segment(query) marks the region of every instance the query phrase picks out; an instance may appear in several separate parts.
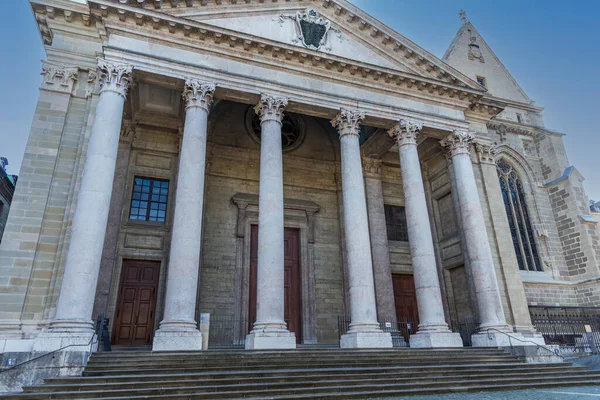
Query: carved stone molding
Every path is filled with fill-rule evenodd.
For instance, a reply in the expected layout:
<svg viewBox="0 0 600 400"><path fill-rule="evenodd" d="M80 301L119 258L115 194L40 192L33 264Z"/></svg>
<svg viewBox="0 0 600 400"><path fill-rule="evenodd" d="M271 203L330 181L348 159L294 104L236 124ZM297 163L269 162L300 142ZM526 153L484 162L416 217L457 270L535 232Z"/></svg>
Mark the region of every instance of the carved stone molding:
<svg viewBox="0 0 600 400"><path fill-rule="evenodd" d="M407 120L401 119L398 124L388 131L390 137L396 140L398 146L411 145L417 145L417 138L421 131L423 127L423 123L412 122Z"/></svg>
<svg viewBox="0 0 600 400"><path fill-rule="evenodd" d="M136 133L136 124L130 121L123 121L121 129L120 137L120 141L124 143L132 143L135 137Z"/></svg>
<svg viewBox="0 0 600 400"><path fill-rule="evenodd" d="M512 133L520 135L526 135L530 136L535 134L534 130L507 124L500 122L493 122L491 121L487 123L487 128L494 130L500 135L502 141L506 141L506 133Z"/></svg>
<svg viewBox="0 0 600 400"><path fill-rule="evenodd" d="M462 131L454 130L450 135L441 141L440 140L440 145L453 157L460 154L470 154L470 150L471 144L475 137L470 133Z"/></svg>
<svg viewBox="0 0 600 400"><path fill-rule="evenodd" d="M98 65L99 77L101 88L100 92L112 91L120 95L124 98L126 98L128 89L131 83L133 69L132 65L112 63L104 60L99 60Z"/></svg>
<svg viewBox="0 0 600 400"><path fill-rule="evenodd" d="M480 163L485 164L490 164L495 165L496 162L495 157L498 152L497 147L493 145L484 145L486 144L475 143L475 147L478 157Z"/></svg>
<svg viewBox="0 0 600 400"><path fill-rule="evenodd" d="M72 93L75 82L78 80L78 75L79 69L76 67L67 67L63 65L53 64L47 62L43 62L41 75L43 75L42 89L66 93Z"/></svg>
<svg viewBox="0 0 600 400"><path fill-rule="evenodd" d="M188 78L185 82L185 87L182 94L183 100L184 98L186 108L198 107L204 109L205 111L209 112L214 100L214 93L216 89L216 85L210 82L206 82L195 79Z"/></svg>
<svg viewBox="0 0 600 400"><path fill-rule="evenodd" d="M353 110L342 108L336 118L331 121L331 123L338 131L340 138L346 135L354 135L358 137L360 136L360 128L361 124L365 117L365 113L358 110Z"/></svg>
<svg viewBox="0 0 600 400"><path fill-rule="evenodd" d="M288 98L273 95L261 94L261 99L255 108L255 112L259 115L262 124L266 121L273 121L277 122L281 124L283 117L284 111L288 104Z"/></svg>
<svg viewBox="0 0 600 400"><path fill-rule="evenodd" d="M92 96L92 94L96 93L96 86L98 79L98 74L96 69L90 69L88 72L88 76L86 86L86 90L85 94L86 98Z"/></svg>
<svg viewBox="0 0 600 400"><path fill-rule="evenodd" d="M371 177L380 178L382 170L382 160L368 157L363 157L362 160L363 172L366 177Z"/></svg>

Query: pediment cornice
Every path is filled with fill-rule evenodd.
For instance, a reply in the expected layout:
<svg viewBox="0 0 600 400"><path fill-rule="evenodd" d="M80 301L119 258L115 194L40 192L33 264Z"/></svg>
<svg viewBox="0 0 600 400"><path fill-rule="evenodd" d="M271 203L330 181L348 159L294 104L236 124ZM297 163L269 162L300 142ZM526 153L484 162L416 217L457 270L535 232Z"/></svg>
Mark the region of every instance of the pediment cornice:
<svg viewBox="0 0 600 400"><path fill-rule="evenodd" d="M472 88L441 70L453 83L433 78L364 63L334 55L287 44L194 21L164 12L164 6L171 7L175 4L187 4L199 6L200 2L144 0L88 0L89 7L80 7L78 12L57 7L48 8L47 2L59 4L52 0L34 0L32 3L46 44L52 44L52 33L48 27L41 24L49 18L57 18L61 13L67 22L78 22L89 26L91 20L112 25L121 29L129 28L133 34L143 34L143 29L156 37L158 32L170 35L174 38L183 38L182 43L186 41L199 45L203 44L213 50L218 50L222 53L245 53L248 60L265 61L281 60L290 65L320 71L324 76L354 81L407 94L413 97L432 100L433 97L444 103L457 105L462 104L473 106L477 104L485 92L479 88ZM392 43L392 38L385 33L381 40L400 51L411 53L411 49L398 42ZM365 26L366 22L355 14L347 15L347 21L356 22L365 30L375 25ZM377 31L371 30L371 37L378 38L382 34L376 27ZM324 6L330 7L338 3L330 1L323 1ZM340 15L350 12L335 8L335 12ZM244 0L244 3L252 3L252 0ZM228 4L234 0L220 2ZM303 0L294 1L304 4Z"/></svg>

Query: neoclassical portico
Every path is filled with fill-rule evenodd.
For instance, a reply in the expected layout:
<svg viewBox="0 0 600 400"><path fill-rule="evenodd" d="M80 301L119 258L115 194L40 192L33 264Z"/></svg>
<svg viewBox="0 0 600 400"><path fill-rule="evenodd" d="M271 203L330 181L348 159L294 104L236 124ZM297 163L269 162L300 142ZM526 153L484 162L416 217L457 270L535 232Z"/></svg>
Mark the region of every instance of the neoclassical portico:
<svg viewBox="0 0 600 400"><path fill-rule="evenodd" d="M202 338L195 316L201 253L208 119L217 84L189 77L184 83L185 121L181 146L163 319L154 337L153 350L202 350ZM91 245L104 238L110 196L97 196L96 193L111 193L113 181L88 178L114 174L123 103L132 74L133 66L100 61L99 68L102 86L96 120L90 141L89 151L73 228L78 233L71 244L64 279L85 283L81 292L61 290L56 316L45 334L78 338L91 334L91 294L97 282L100 249ZM247 349L296 348L295 334L289 331L284 320L283 238L284 222L282 124L288 98L274 94L263 94L255 110L260 119L261 129L258 236L257 299L256 320L246 342ZM365 112L343 108L332 122L339 135L340 142L345 240L348 280L350 329L341 339L341 347L392 347L391 335L381 330L377 316L372 251L359 138L360 128L365 116ZM418 333L410 337L411 347L461 347L461 336L450 331L445 316L430 221L417 149L417 138L424 124L400 117L388 134L399 148L399 159L420 321ZM472 134L455 131L440 143L450 153L456 182L469 260L474 276L482 334L474 337L474 346L489 346L503 343L500 332L508 331L495 274L469 151L473 138ZM381 195L369 199L369 208L383 208ZM497 339L489 341L489 329L498 331ZM73 302L74 294L83 301ZM90 218L97 223L87 225Z"/></svg>

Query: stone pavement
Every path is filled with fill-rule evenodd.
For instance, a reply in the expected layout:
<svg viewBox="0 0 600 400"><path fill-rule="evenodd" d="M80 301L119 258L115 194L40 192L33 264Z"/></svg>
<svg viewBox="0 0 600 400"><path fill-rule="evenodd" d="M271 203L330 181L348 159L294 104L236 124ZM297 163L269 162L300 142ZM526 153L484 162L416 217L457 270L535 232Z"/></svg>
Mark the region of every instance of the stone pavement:
<svg viewBox="0 0 600 400"><path fill-rule="evenodd" d="M511 391L489 392L457 393L442 395L418 396L385 398L384 400L573 400L600 399L600 385L588 386L564 387L547 389L539 389Z"/></svg>

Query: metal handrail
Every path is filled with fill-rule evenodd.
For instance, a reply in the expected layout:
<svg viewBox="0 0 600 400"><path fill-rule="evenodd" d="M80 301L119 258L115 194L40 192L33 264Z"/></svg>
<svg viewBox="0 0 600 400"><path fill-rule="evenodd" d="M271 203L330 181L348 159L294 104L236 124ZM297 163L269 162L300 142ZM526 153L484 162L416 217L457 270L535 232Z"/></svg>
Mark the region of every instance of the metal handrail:
<svg viewBox="0 0 600 400"><path fill-rule="evenodd" d="M90 346L90 354L91 352L91 346L99 342L97 340L97 335L95 332L87 344L74 344L68 345L58 349L39 356L18 364L6 369L0 370L0 374L10 371L19 367L47 356L58 352L71 347L77 347Z"/></svg>
<svg viewBox="0 0 600 400"><path fill-rule="evenodd" d="M545 346L541 345L538 343L528 340L523 340L513 336L507 333L502 331L495 328L487 328L485 329L489 339L492 340L492 338L490 334L490 331L495 331L505 335L509 337L509 341L511 348L513 347L511 338L512 339L514 339L520 342L525 343L531 343L535 345L539 349L541 348L563 359L564 361L564 357L560 354L559 353L558 348L557 350L553 350Z"/></svg>

